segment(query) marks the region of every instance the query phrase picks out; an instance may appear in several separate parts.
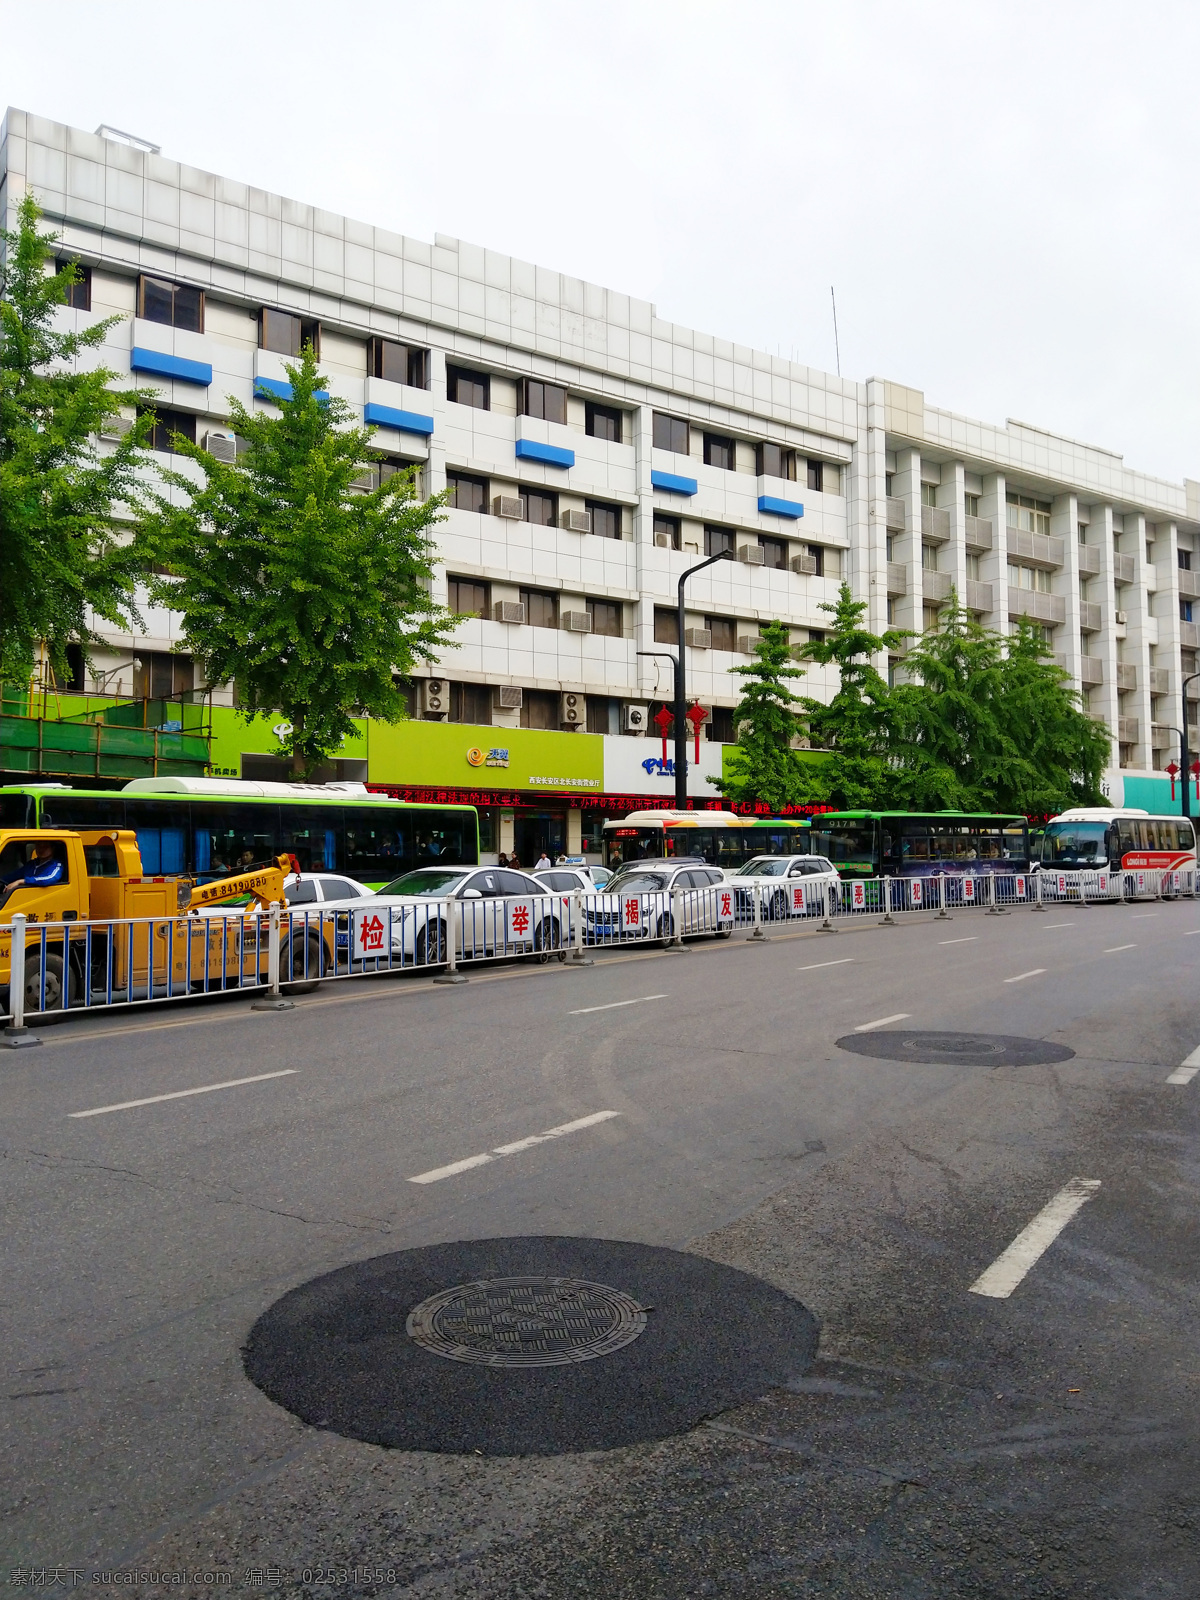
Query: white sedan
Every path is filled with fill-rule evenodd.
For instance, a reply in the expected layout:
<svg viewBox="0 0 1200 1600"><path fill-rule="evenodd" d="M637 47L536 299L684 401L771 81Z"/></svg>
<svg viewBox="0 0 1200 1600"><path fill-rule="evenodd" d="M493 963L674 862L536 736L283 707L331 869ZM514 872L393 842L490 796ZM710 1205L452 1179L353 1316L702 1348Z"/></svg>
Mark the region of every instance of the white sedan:
<svg viewBox="0 0 1200 1600"><path fill-rule="evenodd" d="M754 910L754 887L758 884L762 920L778 921L794 916L825 915L831 892L836 896L841 879L829 859L813 855L764 856L752 858L733 874L730 881L734 887L739 921L753 920Z"/></svg>
<svg viewBox="0 0 1200 1600"><path fill-rule="evenodd" d="M491 954L540 954L545 959L564 948L564 920L560 898L527 873L499 867L429 866L405 874L366 897L321 905L320 911L351 912L344 924L340 919L337 936L339 959L369 968L376 962L406 966L436 964L447 959L450 921L456 928L456 956L460 961Z"/></svg>

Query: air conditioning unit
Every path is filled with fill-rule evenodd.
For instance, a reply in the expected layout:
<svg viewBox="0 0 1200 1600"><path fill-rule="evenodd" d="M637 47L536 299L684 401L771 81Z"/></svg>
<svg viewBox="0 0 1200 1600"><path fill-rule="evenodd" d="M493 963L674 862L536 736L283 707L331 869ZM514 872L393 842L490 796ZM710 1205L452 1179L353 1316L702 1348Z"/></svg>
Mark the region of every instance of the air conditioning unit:
<svg viewBox="0 0 1200 1600"><path fill-rule="evenodd" d="M698 649L711 649L711 631L702 628L685 629L684 639L687 646Z"/></svg>
<svg viewBox="0 0 1200 1600"><path fill-rule="evenodd" d="M698 539L684 539L682 548L685 553L696 554L700 554L700 545Z"/></svg>
<svg viewBox="0 0 1200 1600"><path fill-rule="evenodd" d="M447 681L439 678L430 678L418 682L418 703L422 715L431 720L444 720L448 717L449 705L449 685Z"/></svg>
<svg viewBox="0 0 1200 1600"><path fill-rule="evenodd" d="M584 724L586 716L585 697L582 693L565 692L561 695L560 714L560 723L565 728L578 728Z"/></svg>
<svg viewBox="0 0 1200 1600"><path fill-rule="evenodd" d="M673 548L673 538L669 533L659 532L654 535L654 543L656 547L663 548Z"/></svg>
<svg viewBox="0 0 1200 1600"><path fill-rule="evenodd" d="M753 565L765 565L765 553L760 545L754 544L748 544L737 547L737 559L744 564Z"/></svg>
<svg viewBox="0 0 1200 1600"><path fill-rule="evenodd" d="M1127 622L1127 613L1123 610L1116 610L1114 613L1114 622L1118 625L1125 625Z"/></svg>
<svg viewBox="0 0 1200 1600"><path fill-rule="evenodd" d="M623 728L626 733L637 734L646 732L649 724L649 710L647 705L628 704L623 707Z"/></svg>
<svg viewBox="0 0 1200 1600"><path fill-rule="evenodd" d="M123 416L110 416L105 419L101 425L98 437L104 441L117 442L123 438L130 432L134 425L133 419Z"/></svg>
<svg viewBox="0 0 1200 1600"><path fill-rule="evenodd" d="M581 510L565 510L561 516L561 525L563 529L581 534L590 534L592 530L592 520L591 513L585 510Z"/></svg>
<svg viewBox="0 0 1200 1600"><path fill-rule="evenodd" d="M217 460L226 464L235 464L237 456L237 437L232 431L210 430L204 435L202 443L205 450Z"/></svg>
<svg viewBox="0 0 1200 1600"><path fill-rule="evenodd" d="M815 557L806 551L793 557L790 563L791 571L801 575L816 575L817 569L817 562Z"/></svg>
<svg viewBox="0 0 1200 1600"><path fill-rule="evenodd" d="M520 625L525 624L525 608L523 603L510 601L499 601L493 605L493 617L497 622Z"/></svg>
<svg viewBox="0 0 1200 1600"><path fill-rule="evenodd" d="M592 631L592 619L586 611L567 611L562 613L561 621L564 630L584 633Z"/></svg>
<svg viewBox="0 0 1200 1600"><path fill-rule="evenodd" d="M493 515L502 518L517 520L522 520L522 504L519 496L512 496L498 495L493 498L492 505Z"/></svg>
<svg viewBox="0 0 1200 1600"><path fill-rule="evenodd" d="M756 635L740 635L738 638L738 649L740 653L750 655L754 654L757 647L760 642L760 636Z"/></svg>
<svg viewBox="0 0 1200 1600"><path fill-rule="evenodd" d="M373 466L365 469L350 480L349 488L358 492L372 492L379 487L380 481L379 467Z"/></svg>
<svg viewBox="0 0 1200 1600"><path fill-rule="evenodd" d="M494 708L498 710L521 710L523 701L523 692L520 686L503 685L494 687L493 702Z"/></svg>

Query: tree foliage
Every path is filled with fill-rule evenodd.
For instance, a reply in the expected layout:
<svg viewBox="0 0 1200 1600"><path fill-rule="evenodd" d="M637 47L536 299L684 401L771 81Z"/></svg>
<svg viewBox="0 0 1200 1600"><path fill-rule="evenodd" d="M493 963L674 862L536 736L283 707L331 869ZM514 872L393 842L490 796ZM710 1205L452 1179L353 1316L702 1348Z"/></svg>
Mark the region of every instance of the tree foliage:
<svg viewBox="0 0 1200 1600"><path fill-rule="evenodd" d="M234 680L245 719L281 712L291 729L283 740L297 774L307 775L340 748L358 713L394 723L405 715L404 697L393 678L407 675L417 661L431 661L448 638L457 620L429 597L432 562L429 529L439 518L443 496L417 501L412 472L398 472L367 492L354 486L383 457L370 446L373 430L354 425L350 406L325 394L313 351L307 347L299 363L287 367L292 396L276 401L278 415L253 414L231 399L231 425L247 446L233 466L176 435L175 446L200 471L167 473L170 492L158 497L146 531L156 559L172 573L153 585L157 599L181 612L188 642L211 683Z"/></svg>
<svg viewBox="0 0 1200 1600"><path fill-rule="evenodd" d="M139 620L134 600L135 586L144 569L144 558L128 521L139 503L139 475L153 418L144 414L108 455L98 455L95 436L107 420L152 397L142 391L114 391L115 373L89 363L89 353L99 346L119 317L102 319L81 332L62 332L55 317L78 273L74 263L51 275L48 271L58 234L39 232L40 208L29 192L19 201L17 229L0 231L4 254L0 281L0 679L26 682L43 642L54 670L62 672L69 643L90 641L89 612L123 629Z"/></svg>
<svg viewBox="0 0 1200 1600"><path fill-rule="evenodd" d="M802 677L805 669L795 666L790 648L788 627L778 620L766 625L756 646L754 665L732 668L732 672L743 679L742 694L733 716L739 733L728 777L717 784L723 793L735 801L761 801L776 811L806 802L809 783L791 741L804 728L796 713L798 698L788 686L788 681Z"/></svg>

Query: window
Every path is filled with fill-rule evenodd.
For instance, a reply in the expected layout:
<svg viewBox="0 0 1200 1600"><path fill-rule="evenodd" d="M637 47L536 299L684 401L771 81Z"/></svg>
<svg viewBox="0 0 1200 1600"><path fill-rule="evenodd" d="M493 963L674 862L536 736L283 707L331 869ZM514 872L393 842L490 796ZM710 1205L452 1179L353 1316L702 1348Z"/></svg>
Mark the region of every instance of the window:
<svg viewBox="0 0 1200 1600"><path fill-rule="evenodd" d="M620 700L612 697L587 695L586 704L586 724L588 733L607 735L616 735L620 733Z"/></svg>
<svg viewBox="0 0 1200 1600"><path fill-rule="evenodd" d="M490 612L490 585L482 580L449 576L448 581L448 607L451 611L463 616L487 617Z"/></svg>
<svg viewBox="0 0 1200 1600"><path fill-rule="evenodd" d="M771 442L763 442L756 445L756 468L758 475L792 480L796 479L796 452Z"/></svg>
<svg viewBox="0 0 1200 1600"><path fill-rule="evenodd" d="M564 425L567 421L567 390L561 386L530 378L521 380L518 398L519 414Z"/></svg>
<svg viewBox="0 0 1200 1600"><path fill-rule="evenodd" d="M555 692L529 689L525 689L520 714L520 726L524 728L546 730L557 729L559 725L559 697Z"/></svg>
<svg viewBox="0 0 1200 1600"><path fill-rule="evenodd" d="M519 599L525 607L526 624L533 627L558 628L558 596L557 592L523 588L519 592ZM521 725L540 726L542 724L526 724Z"/></svg>
<svg viewBox="0 0 1200 1600"><path fill-rule="evenodd" d="M709 719L705 726L708 740L720 743L736 743L736 730L734 724L733 709L729 707L714 706L710 710Z"/></svg>
<svg viewBox="0 0 1200 1600"><path fill-rule="evenodd" d="M735 530L712 526L706 526L704 534L705 556L710 557L735 548Z"/></svg>
<svg viewBox="0 0 1200 1600"><path fill-rule="evenodd" d="M808 643L824 643L826 636L826 631L823 629L813 629L811 628L807 630Z"/></svg>
<svg viewBox="0 0 1200 1600"><path fill-rule="evenodd" d="M655 412L653 418L653 447L658 449L684 455L689 454L689 427L686 421Z"/></svg>
<svg viewBox="0 0 1200 1600"><path fill-rule="evenodd" d="M134 698L165 698L184 693L194 688L194 664L192 656L159 651L140 651L134 661Z"/></svg>
<svg viewBox="0 0 1200 1600"><path fill-rule="evenodd" d="M1008 566L1008 582L1011 587L1045 593L1052 593L1050 572L1039 568L1033 568L1010 562Z"/></svg>
<svg viewBox="0 0 1200 1600"><path fill-rule="evenodd" d="M657 545L662 537L667 541L668 547L678 550L681 546L680 519L663 515L656 512L653 519L653 531Z"/></svg>
<svg viewBox="0 0 1200 1600"><path fill-rule="evenodd" d="M705 617L704 626L711 634L710 649L733 652L736 648L736 639L737 625L734 619L719 617Z"/></svg>
<svg viewBox="0 0 1200 1600"><path fill-rule="evenodd" d="M272 308L263 308L260 314L259 348L293 358L299 358L305 346L311 345L317 357L320 352L320 323L314 320L303 319L296 315Z"/></svg>
<svg viewBox="0 0 1200 1600"><path fill-rule="evenodd" d="M965 493L964 498L964 510L966 516L978 518L980 514L980 494Z"/></svg>
<svg viewBox="0 0 1200 1600"><path fill-rule="evenodd" d="M922 608L923 618L923 631L936 631L939 623L940 607L932 604L924 604Z"/></svg>
<svg viewBox="0 0 1200 1600"><path fill-rule="evenodd" d="M895 473L885 472L885 495L892 496L894 492L894 485Z"/></svg>
<svg viewBox="0 0 1200 1600"><path fill-rule="evenodd" d="M707 465L730 471L735 470L736 457L734 440L725 437L705 433L703 442L704 460Z"/></svg>
<svg viewBox="0 0 1200 1600"><path fill-rule="evenodd" d="M970 581L980 581L980 558L977 554L967 553L966 558L966 578Z"/></svg>
<svg viewBox="0 0 1200 1600"><path fill-rule="evenodd" d="M557 520L557 496L550 490L520 490L520 497L522 509L522 520L539 526L554 526Z"/></svg>
<svg viewBox="0 0 1200 1600"><path fill-rule="evenodd" d="M589 402L586 407L586 415L585 430L588 435L612 442L622 442L622 414L619 410L595 404Z"/></svg>
<svg viewBox="0 0 1200 1600"><path fill-rule="evenodd" d="M921 506L936 507L937 503L937 495L938 485L922 482L921 487Z"/></svg>
<svg viewBox="0 0 1200 1600"><path fill-rule="evenodd" d="M428 389L430 385L430 354L428 350L373 336L368 343L368 374L377 378L421 389Z"/></svg>
<svg viewBox="0 0 1200 1600"><path fill-rule="evenodd" d="M487 374L467 370L451 366L447 366L447 398L450 402L485 410L490 410L490 380Z"/></svg>
<svg viewBox="0 0 1200 1600"><path fill-rule="evenodd" d="M821 577L825 576L825 551L823 547L809 544L806 552L812 557L816 564L814 576Z"/></svg>
<svg viewBox="0 0 1200 1600"><path fill-rule="evenodd" d="M939 553L937 544L922 542L921 565L924 571L937 572L939 565Z"/></svg>
<svg viewBox="0 0 1200 1600"><path fill-rule="evenodd" d="M788 561L788 546L786 540L762 535L758 541L764 553L764 565L769 568L786 569Z"/></svg>
<svg viewBox="0 0 1200 1600"><path fill-rule="evenodd" d="M623 632L623 609L621 603L596 600L585 600L585 608L592 621L592 632L599 635L620 638Z"/></svg>
<svg viewBox="0 0 1200 1600"><path fill-rule="evenodd" d="M452 682L449 686L449 707L448 720L453 723L463 723L487 726L492 722L491 691L489 685Z"/></svg>
<svg viewBox="0 0 1200 1600"><path fill-rule="evenodd" d="M85 688L85 658L82 646L77 642L69 642L66 648L67 677L65 687L69 692L83 692Z"/></svg>
<svg viewBox="0 0 1200 1600"><path fill-rule="evenodd" d="M144 275L138 281L137 313L142 319L165 324L186 331L203 332L204 318L204 297L203 290Z"/></svg>
<svg viewBox="0 0 1200 1600"><path fill-rule="evenodd" d="M678 646L679 642L677 611L668 608L656 607L654 613L654 639L656 643Z"/></svg>
<svg viewBox="0 0 1200 1600"><path fill-rule="evenodd" d="M824 484L824 463L819 460L808 459L807 464L807 487L816 492L822 492Z"/></svg>
<svg viewBox="0 0 1200 1600"><path fill-rule="evenodd" d="M1180 609L1180 619L1189 622L1193 621L1193 610L1192 601L1181 599L1179 603Z"/></svg>
<svg viewBox="0 0 1200 1600"><path fill-rule="evenodd" d="M886 620L889 627L894 626L897 620L897 613L896 602L893 597L888 597L886 603ZM890 670L889 671L889 685L893 684L894 680Z"/></svg>
<svg viewBox="0 0 1200 1600"><path fill-rule="evenodd" d="M1049 536L1051 504L1010 492L1006 496L1007 526L1014 529Z"/></svg>
<svg viewBox="0 0 1200 1600"><path fill-rule="evenodd" d="M622 539L622 515L621 506L590 500L585 503L592 520L591 531L593 535L618 540Z"/></svg>
<svg viewBox="0 0 1200 1600"><path fill-rule="evenodd" d="M450 493L449 504L458 509L481 513L487 511L487 480L456 472L447 472L447 486Z"/></svg>
<svg viewBox="0 0 1200 1600"><path fill-rule="evenodd" d="M154 408L155 421L150 434L149 444L151 449L167 453L176 453L172 435L181 434L193 443L196 443L196 414L167 408Z"/></svg>
<svg viewBox="0 0 1200 1600"><path fill-rule="evenodd" d="M75 273L75 281L65 286L65 304L71 308L86 311L91 310L91 295L92 273L91 268L66 259L61 259L56 262L56 269L59 273L73 265Z"/></svg>
<svg viewBox="0 0 1200 1600"><path fill-rule="evenodd" d="M1191 570L1191 551L1181 547L1177 549L1177 557L1178 565L1181 570Z"/></svg>
<svg viewBox="0 0 1200 1600"><path fill-rule="evenodd" d="M891 534L886 534L886 560L890 563L895 560L895 537Z"/></svg>

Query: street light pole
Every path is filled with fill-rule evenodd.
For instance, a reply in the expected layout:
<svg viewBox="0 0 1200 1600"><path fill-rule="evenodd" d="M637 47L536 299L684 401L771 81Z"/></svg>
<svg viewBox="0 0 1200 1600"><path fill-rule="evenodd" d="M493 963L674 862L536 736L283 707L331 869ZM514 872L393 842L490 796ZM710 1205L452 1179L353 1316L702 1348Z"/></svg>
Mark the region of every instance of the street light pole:
<svg viewBox="0 0 1200 1600"><path fill-rule="evenodd" d="M674 746L675 805L678 810L688 810L688 800L686 766L686 748L687 742L686 719L685 616L684 590L687 579L695 573L719 561L736 559L733 550L724 550L686 569L678 580L677 625L678 642L677 647L678 659L675 679Z"/></svg>
<svg viewBox="0 0 1200 1600"><path fill-rule="evenodd" d="M1188 708L1187 686L1193 680L1200 677L1200 671L1189 675L1182 680L1181 691L1182 708L1180 738L1181 742L1181 758L1183 787L1182 800L1182 816L1190 819L1189 772L1191 754L1189 749L1187 732L1188 722L1187 712Z"/></svg>

